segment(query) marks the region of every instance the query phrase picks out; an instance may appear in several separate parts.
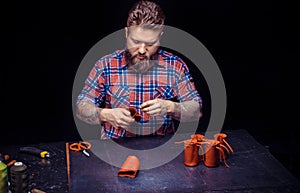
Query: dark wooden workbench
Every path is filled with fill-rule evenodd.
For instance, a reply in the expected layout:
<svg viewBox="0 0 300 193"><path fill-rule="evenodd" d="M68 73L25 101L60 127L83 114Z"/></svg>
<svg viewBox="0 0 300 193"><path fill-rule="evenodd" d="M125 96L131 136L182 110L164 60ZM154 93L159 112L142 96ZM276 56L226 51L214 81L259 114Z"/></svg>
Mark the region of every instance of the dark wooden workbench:
<svg viewBox="0 0 300 193"><path fill-rule="evenodd" d="M4 146L0 146L0 152L3 154L10 154L10 161L14 160L22 162L26 165L29 177L29 190L36 189L44 191L48 193L67 193L68 191L66 161L65 142L52 142L54 143L32 144L27 146L36 147L43 150L47 150L50 154L52 158L43 159L39 157L24 153L19 152L20 148L26 145ZM10 169L8 168L8 174Z"/></svg>
<svg viewBox="0 0 300 193"><path fill-rule="evenodd" d="M265 147L256 142L252 136L244 130L238 130L234 131L225 131L228 135L228 141L234 149L235 153L227 158L230 168L226 168L223 164L216 168L208 168L202 163L195 167L188 167L183 164L183 153L179 154L176 158L171 161L156 168L140 170L136 178L122 178L117 176L118 168L103 161L93 154L88 158L82 154L71 152L71 192L77 193L92 192L144 192L160 192L239 192L300 192L300 186L298 180L291 175L270 153ZM162 144L166 139L158 137L145 137L140 139L133 139L119 140L118 144L128 147L138 149L148 148L152 145ZM125 161L126 152L118 152L107 150L111 160L123 158ZM159 156L155 155L140 155L141 165L148 159L159 160L165 155L163 151ZM108 145L103 142L102 147L109 149Z"/></svg>
<svg viewBox="0 0 300 193"><path fill-rule="evenodd" d="M222 164L216 168L208 168L201 163L195 167L188 167L183 164L183 153L181 153L169 162L158 167L146 169L141 169L135 179L118 177L117 174L119 167L109 164L95 156L95 150L98 146L93 146L89 157L84 156L81 152L76 152L70 151L70 189L71 193L118 192L152 192L229 192L271 192L275 193L288 192L300 192L300 187L299 182L279 161L274 158L266 148L255 141L253 137L245 130L234 130L230 131L223 131L229 135L227 139L234 149L235 153L229 156L227 161L231 168L227 168ZM21 146L5 146L0 147L0 153L9 153L12 159L24 162L28 167L30 178L30 189L35 188L42 190L48 193L63 193L68 192L68 185L66 159L65 142L55 142L43 144L33 144L33 146L48 150L52 156L49 160L18 152ZM144 137L142 138L126 139L118 140L117 143L123 147L127 147L135 149L146 150L152 147L156 147L166 142L169 138L153 137ZM127 152L111 152L107 141L98 141L107 150L106 154L112 161L125 159ZM140 159L142 168L146 160L161 160L169 150L158 155L143 155ZM174 145L174 148L178 148L182 145Z"/></svg>

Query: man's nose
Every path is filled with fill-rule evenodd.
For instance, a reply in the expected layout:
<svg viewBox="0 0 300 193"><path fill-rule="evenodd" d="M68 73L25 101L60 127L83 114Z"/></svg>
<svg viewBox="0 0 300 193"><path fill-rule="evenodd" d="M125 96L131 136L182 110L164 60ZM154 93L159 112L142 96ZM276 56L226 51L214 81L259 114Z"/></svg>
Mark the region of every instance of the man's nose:
<svg viewBox="0 0 300 193"><path fill-rule="evenodd" d="M142 43L139 47L138 51L140 55L141 54L145 54L146 52L146 48L145 43Z"/></svg>

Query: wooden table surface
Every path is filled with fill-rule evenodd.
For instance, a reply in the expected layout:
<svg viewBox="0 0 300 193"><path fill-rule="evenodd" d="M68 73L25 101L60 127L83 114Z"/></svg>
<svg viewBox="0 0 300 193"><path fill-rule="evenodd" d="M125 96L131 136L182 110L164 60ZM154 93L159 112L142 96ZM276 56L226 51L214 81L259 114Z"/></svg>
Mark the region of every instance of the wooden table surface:
<svg viewBox="0 0 300 193"><path fill-rule="evenodd" d="M219 167L213 168L208 168L201 161L197 167L188 167L183 164L183 152L170 161L157 167L145 169L145 167L141 169L135 178L118 177L117 174L119 167L108 163L118 162L125 159L129 152L109 148L111 143L104 141L100 142L100 146L91 148L90 157L86 157L82 153L70 152L70 158L71 178L70 189L72 193L97 192L144 192L154 193L159 192L242 192L300 192L300 187L299 182L279 161L275 159L265 147L260 144L245 130L230 130L223 132L228 135L227 140L234 149L234 154L227 157L227 162L231 168L226 168L222 162ZM151 149L151 147L157 147L169 140L170 137L145 137L139 138L117 140L117 143L123 147L144 150ZM144 154L138 155L142 165L153 160L164 160L165 152L161 152L161 154ZM99 151L92 148L103 148L103 152L107 155L110 161L104 161L97 156ZM180 147L174 144L174 148ZM170 149L165 151L172 151L172 146Z"/></svg>

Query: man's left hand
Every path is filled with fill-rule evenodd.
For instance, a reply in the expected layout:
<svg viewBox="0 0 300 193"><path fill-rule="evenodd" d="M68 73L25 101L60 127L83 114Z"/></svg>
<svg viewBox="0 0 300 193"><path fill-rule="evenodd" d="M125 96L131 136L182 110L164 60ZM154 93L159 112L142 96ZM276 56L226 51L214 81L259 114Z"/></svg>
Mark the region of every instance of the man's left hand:
<svg viewBox="0 0 300 193"><path fill-rule="evenodd" d="M160 116L165 115L165 114L174 112L174 102L168 100L158 99L153 99L155 100L150 100L143 103L139 106L142 110L144 112L151 116Z"/></svg>

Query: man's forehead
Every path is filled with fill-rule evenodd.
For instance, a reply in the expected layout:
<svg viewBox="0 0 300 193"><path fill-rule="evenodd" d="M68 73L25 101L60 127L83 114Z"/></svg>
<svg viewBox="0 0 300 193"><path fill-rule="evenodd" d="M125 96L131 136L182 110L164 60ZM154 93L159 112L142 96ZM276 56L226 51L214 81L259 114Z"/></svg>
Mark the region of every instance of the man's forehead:
<svg viewBox="0 0 300 193"><path fill-rule="evenodd" d="M129 27L129 35L130 35L132 39L137 40L149 41L150 42L152 41L156 41L159 37L161 33L161 30L154 29L150 29L138 26L131 26L133 27Z"/></svg>

